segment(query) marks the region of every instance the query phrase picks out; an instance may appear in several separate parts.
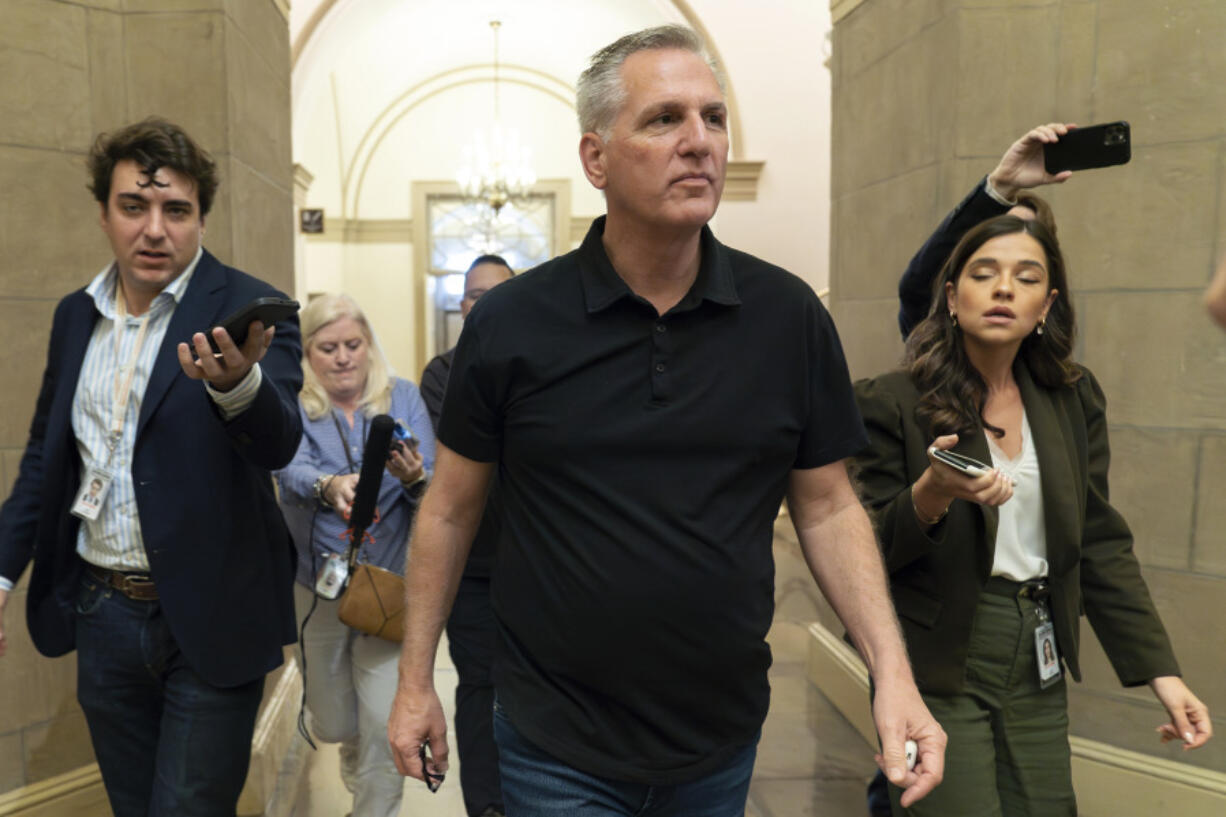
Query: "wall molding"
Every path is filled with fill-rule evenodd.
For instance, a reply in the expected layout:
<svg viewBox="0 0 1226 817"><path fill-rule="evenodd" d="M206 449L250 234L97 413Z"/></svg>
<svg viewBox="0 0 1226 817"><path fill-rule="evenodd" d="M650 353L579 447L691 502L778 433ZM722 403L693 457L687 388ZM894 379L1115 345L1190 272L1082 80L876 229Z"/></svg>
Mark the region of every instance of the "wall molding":
<svg viewBox="0 0 1226 817"><path fill-rule="evenodd" d="M111 812L102 783L99 767L94 763L17 789L0 796L0 816L43 817L70 814L76 817L110 817Z"/></svg>
<svg viewBox="0 0 1226 817"><path fill-rule="evenodd" d="M325 232L304 234L309 243L384 243L411 244L413 240L413 219L348 219L336 217L329 217L325 212L324 227Z"/></svg>
<svg viewBox="0 0 1226 817"><path fill-rule="evenodd" d="M1181 817L1219 817L1226 812L1226 774L1120 748L1106 743L1070 736L1073 778L1080 811L1084 814L1115 817L1151 817L1155 814L1177 814ZM808 677L871 745L876 745L877 738L870 711L868 673L862 661L852 647L818 622L809 626Z"/></svg>
<svg viewBox="0 0 1226 817"><path fill-rule="evenodd" d="M731 160L727 164L725 184L722 196L722 201L756 201L758 192L758 185L765 161L745 160Z"/></svg>
<svg viewBox="0 0 1226 817"><path fill-rule="evenodd" d="M844 18L861 5L869 0L830 0L831 21L834 25Z"/></svg>

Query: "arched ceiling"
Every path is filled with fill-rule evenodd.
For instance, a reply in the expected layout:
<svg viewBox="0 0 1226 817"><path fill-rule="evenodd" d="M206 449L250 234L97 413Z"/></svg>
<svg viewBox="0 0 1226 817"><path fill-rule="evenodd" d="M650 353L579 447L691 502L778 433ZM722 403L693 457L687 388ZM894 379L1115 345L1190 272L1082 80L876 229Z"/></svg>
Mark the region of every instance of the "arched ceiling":
<svg viewBox="0 0 1226 817"><path fill-rule="evenodd" d="M295 158L318 176L321 170L344 189L370 159L362 154L381 139L382 132L412 90L460 73L478 71L488 79L494 44L488 21L501 19L500 52L505 77L532 74L552 79L537 84L557 95L559 89L573 98L573 83L593 52L623 33L668 22L688 23L702 32L702 26L686 0L403 0L295 0L291 6L290 31L294 51L293 94ZM739 147L734 100L731 96L734 155ZM443 168L438 176L446 178L452 170Z"/></svg>

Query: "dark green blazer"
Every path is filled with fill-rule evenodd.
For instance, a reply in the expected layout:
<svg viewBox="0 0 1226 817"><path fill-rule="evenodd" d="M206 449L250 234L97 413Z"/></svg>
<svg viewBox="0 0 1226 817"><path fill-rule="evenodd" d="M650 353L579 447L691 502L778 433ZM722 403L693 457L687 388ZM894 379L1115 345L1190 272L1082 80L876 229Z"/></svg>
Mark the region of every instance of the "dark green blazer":
<svg viewBox="0 0 1226 817"><path fill-rule="evenodd" d="M1104 394L1088 369L1073 386L1050 389L1037 385L1019 361L1014 370L1032 433L1040 467L1054 624L1060 651L1073 678L1080 680L1078 653L1080 615L1087 615L1122 684L1132 687L1158 676L1179 674L1179 669L1135 557L1130 529L1108 500L1109 449ZM956 499L944 520L925 532L914 515L910 488L929 464L926 451L934 436L916 415L919 394L906 373L899 371L856 383L856 395L870 438L870 446L856 459L858 483L881 543L895 603L921 691L939 694L960 691L978 597L991 574L998 519L998 509ZM955 450L984 462L992 462L983 432L961 436Z"/></svg>

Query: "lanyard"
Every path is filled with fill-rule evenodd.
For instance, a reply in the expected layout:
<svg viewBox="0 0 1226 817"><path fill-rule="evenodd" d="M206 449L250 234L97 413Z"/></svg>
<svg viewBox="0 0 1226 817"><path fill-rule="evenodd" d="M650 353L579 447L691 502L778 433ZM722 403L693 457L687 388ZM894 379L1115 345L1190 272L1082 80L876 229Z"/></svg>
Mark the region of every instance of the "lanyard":
<svg viewBox="0 0 1226 817"><path fill-rule="evenodd" d="M116 367L112 383L113 393L110 434L107 441L109 463L123 435L129 397L131 392L136 366L145 338L152 310L147 311L140 323L136 340L127 362L123 367L119 367L121 336L126 326L127 312L121 277L117 272L115 303L117 315L113 334L114 342L114 355ZM120 382L125 370L126 374Z"/></svg>
<svg viewBox="0 0 1226 817"><path fill-rule="evenodd" d="M351 456L349 439L342 427L334 409L332 410L332 418L339 437L341 441L343 450L349 467L348 473L358 473L358 467ZM363 424L362 437L365 441L367 429L367 419L364 413L362 413Z"/></svg>

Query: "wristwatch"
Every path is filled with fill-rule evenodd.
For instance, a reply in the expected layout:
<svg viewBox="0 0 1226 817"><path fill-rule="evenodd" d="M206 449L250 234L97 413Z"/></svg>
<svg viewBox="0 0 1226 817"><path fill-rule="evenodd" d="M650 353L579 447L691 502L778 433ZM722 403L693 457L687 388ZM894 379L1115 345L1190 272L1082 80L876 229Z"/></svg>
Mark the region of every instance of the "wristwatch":
<svg viewBox="0 0 1226 817"><path fill-rule="evenodd" d="M320 474L313 483L312 490L313 494L317 502L326 507L332 507L331 503L326 499L325 494L326 489L335 475L330 475Z"/></svg>

